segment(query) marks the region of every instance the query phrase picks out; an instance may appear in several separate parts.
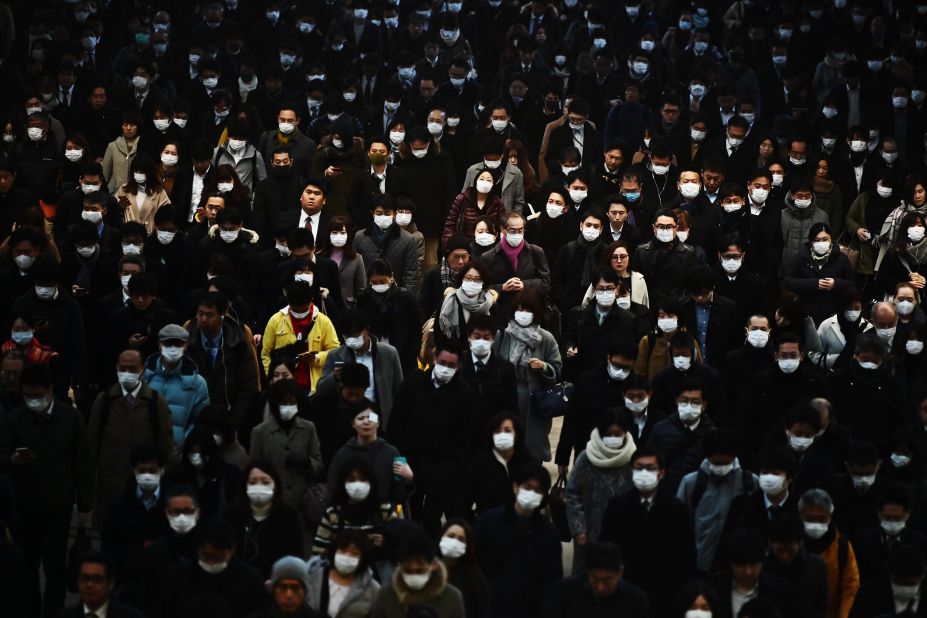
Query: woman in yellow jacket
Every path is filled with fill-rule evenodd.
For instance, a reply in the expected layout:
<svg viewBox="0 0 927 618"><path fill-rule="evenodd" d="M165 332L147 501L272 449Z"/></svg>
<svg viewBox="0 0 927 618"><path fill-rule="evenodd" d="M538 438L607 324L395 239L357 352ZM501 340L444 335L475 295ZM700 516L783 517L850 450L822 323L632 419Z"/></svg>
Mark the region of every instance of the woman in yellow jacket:
<svg viewBox="0 0 927 618"><path fill-rule="evenodd" d="M860 587L860 578L854 550L849 540L842 536L833 523L832 518L834 507L833 501L827 492L821 489L809 489L799 499L798 510L805 529L804 549L819 556L826 562L828 591L827 618L848 618Z"/></svg>
<svg viewBox="0 0 927 618"><path fill-rule="evenodd" d="M289 285L285 291L288 305L275 314L269 319L263 336L261 358L265 374L269 371L273 352L289 349L291 356L297 358L296 382L300 386L314 392L324 366L328 351L340 346L336 330L330 319L319 310L311 301L312 293L308 284L302 281L298 281Z"/></svg>

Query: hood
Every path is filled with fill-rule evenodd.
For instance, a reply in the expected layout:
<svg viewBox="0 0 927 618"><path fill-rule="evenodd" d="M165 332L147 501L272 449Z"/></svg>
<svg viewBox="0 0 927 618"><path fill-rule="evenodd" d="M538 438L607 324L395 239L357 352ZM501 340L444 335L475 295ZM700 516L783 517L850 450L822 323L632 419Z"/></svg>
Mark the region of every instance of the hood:
<svg viewBox="0 0 927 618"><path fill-rule="evenodd" d="M401 575L401 570L397 568L392 575L392 585L400 603L407 607L415 605L432 603L443 593L447 585L447 569L440 560L436 560L437 567L432 572L431 578L423 589L414 591L407 587Z"/></svg>
<svg viewBox="0 0 927 618"><path fill-rule="evenodd" d="M240 230L239 238L245 238L248 240L248 244L255 245L258 243L260 237L256 231L242 227ZM208 230L208 236L213 239L218 238L219 229L217 224L211 225ZM238 240L232 244L239 244Z"/></svg>

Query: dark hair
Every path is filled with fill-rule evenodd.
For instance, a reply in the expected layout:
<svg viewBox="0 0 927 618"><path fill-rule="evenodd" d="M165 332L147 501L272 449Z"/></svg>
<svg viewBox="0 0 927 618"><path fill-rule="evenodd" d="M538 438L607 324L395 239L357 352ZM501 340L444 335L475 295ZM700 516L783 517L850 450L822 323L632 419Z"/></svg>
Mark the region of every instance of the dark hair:
<svg viewBox="0 0 927 618"><path fill-rule="evenodd" d="M196 507L199 508L199 502L196 491L191 485L183 484L173 484L164 493L164 503L166 507L169 504L170 500L177 497L188 497L192 499ZM198 430L195 426L194 431ZM201 432L204 429L199 428Z"/></svg>
<svg viewBox="0 0 927 618"><path fill-rule="evenodd" d="M733 531L724 543L724 552L728 563L736 565L745 564L754 564L763 562L766 551L766 541L756 530L740 528Z"/></svg>
<svg viewBox="0 0 927 618"><path fill-rule="evenodd" d="M77 572L79 573L83 564L100 564L104 566L104 575L107 581L112 581L115 577L115 564L112 558L103 552L94 550L90 550L83 553L78 557Z"/></svg>
<svg viewBox="0 0 927 618"><path fill-rule="evenodd" d="M281 476L275 466L269 461L265 459L253 459L246 466L243 471L241 488L237 500L237 506L240 511L245 512L250 512L250 502L247 495L248 480L251 472L257 469L263 472L272 478L274 485L274 493L272 501L273 508L279 506L283 500L283 485Z"/></svg>
<svg viewBox="0 0 927 618"><path fill-rule="evenodd" d="M430 539L422 531L418 534L414 534L404 539L400 544L397 554L397 562L401 562L410 559L423 558L430 563L436 557L434 545Z"/></svg>
<svg viewBox="0 0 927 618"><path fill-rule="evenodd" d="M361 553L356 573L360 574L365 573L371 562L372 554L372 548L367 533L356 529L344 529L333 535L329 546L326 551L326 557L330 565L334 565L334 560L337 550L346 548L352 545L356 546Z"/></svg>
<svg viewBox="0 0 927 618"><path fill-rule="evenodd" d="M514 484L522 485L530 480L535 480L541 485L545 496L549 490L551 482L550 475L544 467L539 464L533 463L526 464L514 470L511 474L511 479Z"/></svg>
<svg viewBox="0 0 927 618"><path fill-rule="evenodd" d="M197 539L197 546L210 545L221 550L234 550L236 546L236 537L235 532L231 524L226 521L217 519L197 523L197 528L198 532ZM246 471L250 472L253 467L258 467L252 464L247 467Z"/></svg>
<svg viewBox="0 0 927 618"><path fill-rule="evenodd" d="M345 363L342 367L340 378L340 383L342 387L359 388L367 389L370 385L370 375L368 369L363 365L359 363Z"/></svg>
<svg viewBox="0 0 927 618"><path fill-rule="evenodd" d="M877 464L880 458L878 449L871 443L857 440L850 443L849 447L847 451L846 460L847 465L857 464L862 465L873 465Z"/></svg>
<svg viewBox="0 0 927 618"><path fill-rule="evenodd" d="M533 313L533 324L540 324L541 319L543 318L544 306L541 296L536 290L529 288L524 288L515 294L511 306L512 318L516 310L520 307L529 310Z"/></svg>
<svg viewBox="0 0 927 618"><path fill-rule="evenodd" d="M156 461L161 468L168 462L166 455L161 447L156 444L147 442L138 444L130 449L130 463L133 467L141 463Z"/></svg>
<svg viewBox="0 0 927 618"><path fill-rule="evenodd" d="M801 542L804 537L804 528L801 520L794 512L778 512L770 521L768 532L768 537L771 542L780 542L784 543Z"/></svg>
<svg viewBox="0 0 927 618"><path fill-rule="evenodd" d="M793 452L783 445L774 445L765 448L758 454L755 465L757 472L764 469L771 470L783 471L788 479L793 479L797 471L798 465L797 459Z"/></svg>
<svg viewBox="0 0 927 618"><path fill-rule="evenodd" d="M736 455L739 449L738 436L733 430L722 428L717 430L710 432L705 436L702 442L702 449L706 457L708 457L713 454L725 454Z"/></svg>
<svg viewBox="0 0 927 618"><path fill-rule="evenodd" d="M623 556L620 547L614 543L604 542L595 542L588 545L586 549L586 570L598 569L602 569L614 571L620 571L624 565Z"/></svg>
<svg viewBox="0 0 927 618"><path fill-rule="evenodd" d="M206 292L201 297L198 303L198 306L207 306L214 307L219 314L223 315L228 311L229 301L225 295L220 292Z"/></svg>
<svg viewBox="0 0 927 618"><path fill-rule="evenodd" d="M386 276L393 277L393 271L392 267L388 261L381 258L377 258L372 261L367 271L368 282L372 276Z"/></svg>
<svg viewBox="0 0 927 618"><path fill-rule="evenodd" d="M891 549L888 556L888 568L889 572L892 576L903 577L910 577L923 576L927 565L923 553L917 548L910 545L900 544Z"/></svg>
<svg viewBox="0 0 927 618"><path fill-rule="evenodd" d="M475 330L486 330L492 332L494 337L497 333L497 327L495 321L489 315L485 314L473 313L467 323L467 332L468 338Z"/></svg>
<svg viewBox="0 0 927 618"><path fill-rule="evenodd" d="M622 408L607 408L599 413L596 418L596 429L598 430L600 437L604 436L610 426L617 425L623 429L627 433L633 425L633 423L628 413Z"/></svg>
<svg viewBox="0 0 927 618"><path fill-rule="evenodd" d="M645 457L656 457L659 469L665 469L666 465L666 459L662 452L650 445L644 445L637 448L631 458L631 464L632 464L639 459Z"/></svg>
<svg viewBox="0 0 927 618"><path fill-rule="evenodd" d="M372 464L369 458L356 456L341 464L335 476L335 484L331 491L332 496L330 506L336 506L343 507L349 504L349 499L345 487L345 483L348 476L355 471L361 474L370 484L370 491L366 498L358 504L352 506L352 508L358 508L372 514L379 504L378 489L378 480Z"/></svg>
<svg viewBox="0 0 927 618"><path fill-rule="evenodd" d="M492 280L492 274L486 263L478 259L469 261L460 271L455 278L455 285L458 289L463 285L464 278L469 270L473 269L478 272L482 281L483 287L485 289L489 286ZM471 315L476 315L475 313Z"/></svg>
<svg viewBox="0 0 927 618"><path fill-rule="evenodd" d="M20 375L20 385L48 387L55 383L48 365L43 363L35 363L33 364L26 364Z"/></svg>

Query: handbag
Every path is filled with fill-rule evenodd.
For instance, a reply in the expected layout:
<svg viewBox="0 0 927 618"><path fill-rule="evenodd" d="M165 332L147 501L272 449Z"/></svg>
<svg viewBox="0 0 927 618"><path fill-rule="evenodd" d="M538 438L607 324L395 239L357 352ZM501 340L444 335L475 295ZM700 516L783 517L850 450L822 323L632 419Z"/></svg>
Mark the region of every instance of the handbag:
<svg viewBox="0 0 927 618"><path fill-rule="evenodd" d="M566 476L561 474L549 491L547 505L551 521L556 529L561 542L567 542L573 539L570 533L566 511L565 498L565 492Z"/></svg>
<svg viewBox="0 0 927 618"><path fill-rule="evenodd" d="M846 229L844 230L837 241L839 249L847 258L853 270L855 271L859 260L860 252L860 242L855 236L851 236Z"/></svg>
<svg viewBox="0 0 927 618"><path fill-rule="evenodd" d="M567 381L563 381L545 390L540 390L530 393L530 406L535 415L543 419L551 419L557 417L562 416L566 413L575 390L573 383Z"/></svg>

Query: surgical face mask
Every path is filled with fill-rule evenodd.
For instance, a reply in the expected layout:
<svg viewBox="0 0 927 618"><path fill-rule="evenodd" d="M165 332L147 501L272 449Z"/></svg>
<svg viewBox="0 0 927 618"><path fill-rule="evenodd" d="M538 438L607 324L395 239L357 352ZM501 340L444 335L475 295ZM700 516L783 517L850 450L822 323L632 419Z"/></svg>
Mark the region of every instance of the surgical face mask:
<svg viewBox="0 0 927 618"><path fill-rule="evenodd" d="M784 174L778 173L771 174L772 180L772 186L776 187L781 186L784 180ZM753 190L756 191L766 191L764 190ZM756 203L762 203L761 201Z"/></svg>
<svg viewBox="0 0 927 618"><path fill-rule="evenodd" d="M412 212L398 212L395 217L396 223L401 227L406 227L411 223L412 219Z"/></svg>
<svg viewBox="0 0 927 618"><path fill-rule="evenodd" d="M164 231L160 230L156 232L156 237L159 243L163 245L167 245L171 243L174 239L176 235L176 232Z"/></svg>
<svg viewBox="0 0 927 618"><path fill-rule="evenodd" d="M30 343L33 338L34 334L32 330L27 331L11 331L11 338L15 344L22 346Z"/></svg>
<svg viewBox="0 0 927 618"><path fill-rule="evenodd" d="M874 483L876 479L876 475L874 474L872 475L856 475L851 477L852 481L854 487L858 489L865 490L871 487Z"/></svg>
<svg viewBox="0 0 927 618"><path fill-rule="evenodd" d="M705 131L701 131L696 129L691 129L690 132L691 139L696 142L700 142L704 140L707 134Z"/></svg>
<svg viewBox="0 0 927 618"><path fill-rule="evenodd" d="M415 71L414 67L401 67L396 71L401 79L407 81L411 80L415 76Z"/></svg>
<svg viewBox="0 0 927 618"><path fill-rule="evenodd" d="M600 291L596 291L595 294L596 301L599 306L605 308L611 307L616 301L616 291L612 290L604 290Z"/></svg>
<svg viewBox="0 0 927 618"><path fill-rule="evenodd" d="M364 347L365 341L364 337L361 334L360 336L350 337L345 337L345 344L352 349L356 351Z"/></svg>
<svg viewBox="0 0 927 618"><path fill-rule="evenodd" d="M653 491L657 488L659 481L659 477L656 471L641 469L643 470L632 470L632 482L637 490L640 492L648 493Z"/></svg>
<svg viewBox="0 0 927 618"><path fill-rule="evenodd" d="M657 321L657 325L660 330L665 333L668 333L676 330L678 326L678 320L675 316L670 318L659 318Z"/></svg>
<svg viewBox="0 0 927 618"><path fill-rule="evenodd" d="M479 358L485 358L490 354L491 350L492 342L484 339L473 339L469 341L469 346L472 353Z"/></svg>
<svg viewBox="0 0 927 618"><path fill-rule="evenodd" d="M704 96L707 90L706 86L699 84L691 84L689 87L689 92L695 97L700 97Z"/></svg>
<svg viewBox="0 0 927 618"><path fill-rule="evenodd" d="M390 131L390 139L393 144L399 144L404 140L405 136L405 131Z"/></svg>
<svg viewBox="0 0 927 618"><path fill-rule="evenodd" d="M285 135L291 134L295 130L296 126L294 123L288 122L279 122L278 125L279 132Z"/></svg>
<svg viewBox="0 0 927 618"><path fill-rule="evenodd" d="M728 135L727 140L729 145L733 148L739 147L743 142L743 138L737 138L729 136Z"/></svg>
<svg viewBox="0 0 927 618"><path fill-rule="evenodd" d="M161 354L164 359L165 360L171 363L175 363L183 357L184 353L184 348L175 346L165 346L161 348Z"/></svg>
<svg viewBox="0 0 927 618"><path fill-rule="evenodd" d="M896 303L896 309L900 315L905 316L909 315L913 312L915 305L912 301L907 300L903 300Z"/></svg>
<svg viewBox="0 0 927 618"><path fill-rule="evenodd" d="M655 47L655 41L651 40L642 40L640 44L641 50L648 52L652 52ZM565 56L564 59L565 62Z"/></svg>
<svg viewBox="0 0 927 618"><path fill-rule="evenodd" d="M390 284L372 284L371 289L376 293L382 294L387 292L390 288Z"/></svg>
<svg viewBox="0 0 927 618"><path fill-rule="evenodd" d="M920 585L903 585L891 583L893 597L898 600L904 602L909 602L919 595L920 589Z"/></svg>
<svg viewBox="0 0 927 618"><path fill-rule="evenodd" d="M224 242L228 244L233 243L238 238L239 234L239 230L220 230L219 235Z"/></svg>
<svg viewBox="0 0 927 618"><path fill-rule="evenodd" d="M624 397L624 404L627 409L633 413L640 414L646 411L649 404L649 398L646 397L640 401L636 401L632 400L627 397Z"/></svg>
<svg viewBox="0 0 927 618"><path fill-rule="evenodd" d="M632 66L635 73L639 75L645 75L648 71L650 65L646 62L634 62Z"/></svg>
<svg viewBox="0 0 927 618"><path fill-rule="evenodd" d="M619 308L626 310L630 309L631 305L631 300L630 295L627 295L616 298L616 303Z"/></svg>
<svg viewBox="0 0 927 618"><path fill-rule="evenodd" d="M41 300L52 300L57 296L58 290L56 286L42 286L36 285L34 288L37 297Z"/></svg>
<svg viewBox="0 0 927 618"><path fill-rule="evenodd" d="M855 323L859 318L861 314L861 311L855 310L847 310L844 312L844 316L847 321L851 323Z"/></svg>
<svg viewBox="0 0 927 618"><path fill-rule="evenodd" d="M765 203L768 196L769 191L765 189L759 188L753 188L750 192L752 198L755 203L761 204Z"/></svg>
<svg viewBox="0 0 927 618"><path fill-rule="evenodd" d="M448 558L455 559L463 556L466 552L466 543L455 538L447 536L440 538L439 547L442 555Z"/></svg>
<svg viewBox="0 0 927 618"><path fill-rule="evenodd" d="M720 477L723 477L727 475L732 471L734 467L733 463L722 465L714 464L709 462L709 468L712 475Z"/></svg>
<svg viewBox="0 0 927 618"><path fill-rule="evenodd" d="M805 451L813 444L813 438L796 436L789 433L788 436L789 446L795 451L800 453Z"/></svg>
<svg viewBox="0 0 927 618"><path fill-rule="evenodd" d="M238 152L245 148L246 140L232 139L231 137L228 141L228 146L231 151Z"/></svg>
<svg viewBox="0 0 927 618"><path fill-rule="evenodd" d="M753 330L748 332L747 339L748 342L752 347L760 349L765 348L769 339L769 332L762 330Z"/></svg>
<svg viewBox="0 0 927 618"><path fill-rule="evenodd" d="M923 341L911 339L911 340L906 341L905 347L908 354L914 355L918 355L922 353L925 346Z"/></svg>
<svg viewBox="0 0 927 618"><path fill-rule="evenodd" d="M700 190L700 185L697 183L686 182L681 184L680 188L680 192L685 198L689 199L693 199L699 194Z"/></svg>
<svg viewBox="0 0 927 618"><path fill-rule="evenodd" d="M889 342L895 336L896 332L896 327L891 327L889 328L876 328L876 334L880 337Z"/></svg>
<svg viewBox="0 0 927 618"><path fill-rule="evenodd" d="M192 453L187 457L190 464L197 468L204 466L204 459L200 453Z"/></svg>
<svg viewBox="0 0 927 618"><path fill-rule="evenodd" d="M784 359L778 359L777 362L780 369L783 373L788 374L794 373L798 368L800 364L800 359L782 358Z"/></svg>
<svg viewBox="0 0 927 618"><path fill-rule="evenodd" d="M523 234L517 233L510 233L506 232L505 237L510 246L514 248L520 246L524 238Z"/></svg>
<svg viewBox="0 0 927 618"><path fill-rule="evenodd" d="M524 488L520 488L516 496L516 500L519 506L526 510L535 510L540 506L543 500L543 496L539 492Z"/></svg>
<svg viewBox="0 0 927 618"><path fill-rule="evenodd" d="M274 494L274 487L271 485L264 485L254 484L247 486L246 493L252 505L259 506L263 506L268 504L273 500Z"/></svg>
<svg viewBox="0 0 927 618"><path fill-rule="evenodd" d="M776 495L782 492L785 485L785 477L777 474L759 474L759 488L767 495Z"/></svg>
<svg viewBox="0 0 927 618"><path fill-rule="evenodd" d="M610 363L607 363L607 372L609 376L612 380L618 381L622 381L626 379L630 374L630 370L626 368L620 368L616 367Z"/></svg>
<svg viewBox="0 0 927 618"><path fill-rule="evenodd" d="M291 420L297 415L298 411L298 405L282 405L278 406L278 410L281 420L286 422Z"/></svg>
<svg viewBox="0 0 927 618"><path fill-rule="evenodd" d="M476 188L479 193L487 193L491 191L493 185L492 181L486 180L476 180Z"/></svg>
<svg viewBox="0 0 927 618"><path fill-rule="evenodd" d="M296 55L280 53L279 55L280 63L282 67L287 68L291 66L295 63L296 59Z"/></svg>
<svg viewBox="0 0 927 618"><path fill-rule="evenodd" d="M353 91L344 91L343 93L343 97L346 102L350 103L355 101L356 99L357 93Z"/></svg>
<svg viewBox="0 0 927 618"><path fill-rule="evenodd" d="M346 245L348 234L344 233L335 232L330 234L330 240L331 244L335 247L342 247Z"/></svg>
<svg viewBox="0 0 927 618"><path fill-rule="evenodd" d="M626 436L624 437L607 436L602 438L602 443L606 446L604 447L614 450L622 449L627 440Z"/></svg>
<svg viewBox="0 0 927 618"><path fill-rule="evenodd" d="M677 230L676 235L677 239L682 243L686 242L689 236L689 230Z"/></svg>
<svg viewBox="0 0 927 618"><path fill-rule="evenodd" d="M180 535L184 535L188 533L196 526L197 518L195 514L180 514L176 515L168 516L169 525L173 531Z"/></svg>
<svg viewBox="0 0 927 618"><path fill-rule="evenodd" d="M147 182L147 175L143 173L135 172L133 175L133 179L136 184L143 185Z"/></svg>
<svg viewBox="0 0 927 618"><path fill-rule="evenodd" d="M861 152L865 149L867 144L865 140L850 140L850 149L854 152Z"/></svg>
<svg viewBox="0 0 927 618"><path fill-rule="evenodd" d="M139 385L140 379L140 375L132 372L117 372L117 379L121 387L128 391L134 390Z"/></svg>
<svg viewBox="0 0 927 618"><path fill-rule="evenodd" d="M792 165L799 166L803 165L806 163L806 159L803 157L799 157L791 156L790 155L789 160Z"/></svg>
<svg viewBox="0 0 927 618"><path fill-rule="evenodd" d="M514 319L516 323L523 327L528 327L533 323L534 317L533 313L529 311L515 311L514 315Z"/></svg>
<svg viewBox="0 0 927 618"><path fill-rule="evenodd" d="M898 152L882 152L881 156L884 161L889 164L893 164L898 158ZM890 192L892 188L888 188ZM891 194L889 191L889 195Z"/></svg>
<svg viewBox="0 0 927 618"><path fill-rule="evenodd" d="M825 535L830 525L826 523L810 522L803 522L805 533L810 539L819 539Z"/></svg>
<svg viewBox="0 0 927 618"><path fill-rule="evenodd" d="M711 611L705 610L688 610L685 614L684 618L712 618L712 614Z"/></svg>
<svg viewBox="0 0 927 618"><path fill-rule="evenodd" d="M685 403L680 403L676 405L680 420L687 424L694 422L700 417L702 410L702 406L699 404Z"/></svg>
<svg viewBox="0 0 927 618"><path fill-rule="evenodd" d="M175 117L173 120L174 124L176 124L179 128L183 129L186 125L188 120L187 118L181 118Z"/></svg>
<svg viewBox="0 0 927 618"><path fill-rule="evenodd" d="M672 361L675 368L681 371L687 371L691 366L691 357L687 356L673 356Z"/></svg>
<svg viewBox="0 0 927 618"><path fill-rule="evenodd" d="M490 246L495 242L495 238L493 234L486 232L480 232L475 234L475 241L477 245L484 247Z"/></svg>
<svg viewBox="0 0 927 618"><path fill-rule="evenodd" d="M223 562L211 564L203 561L199 559L198 563L201 569L208 574L215 575L220 574L226 570L228 566L228 562Z"/></svg>
<svg viewBox="0 0 927 618"><path fill-rule="evenodd" d="M420 574L409 574L401 572L402 579L407 587L414 591L422 590L427 584L431 577L430 573Z"/></svg>
<svg viewBox="0 0 927 618"><path fill-rule="evenodd" d="M140 473L135 475L136 482L139 488L145 491L151 491L157 488L160 483L160 473Z"/></svg>
<svg viewBox="0 0 927 618"><path fill-rule="evenodd" d="M915 89L911 91L911 98L915 103L919 104L924 101L927 97L927 91Z"/></svg>
<svg viewBox="0 0 927 618"><path fill-rule="evenodd" d="M446 384L453 378L456 373L457 369L445 366L446 365L436 364L433 369L432 374L434 380L442 384Z"/></svg>
<svg viewBox="0 0 927 618"><path fill-rule="evenodd" d="M660 165L652 164L652 170L655 175L662 176L668 173L670 166L668 165Z"/></svg>
<svg viewBox="0 0 927 618"><path fill-rule="evenodd" d="M339 552L336 552L334 559L334 565L336 570L343 575L350 575L356 572L359 565L360 558Z"/></svg>
<svg viewBox="0 0 927 618"><path fill-rule="evenodd" d="M140 76L134 76L131 81L132 84L135 89L140 90L144 89L148 84L148 79L144 77Z"/></svg>
<svg viewBox="0 0 927 618"><path fill-rule="evenodd" d="M925 228L918 226L913 226L908 228L907 233L909 239L914 242L919 242L924 239L925 233Z"/></svg>
<svg viewBox="0 0 927 618"><path fill-rule="evenodd" d="M674 238L674 233L672 229L657 229L655 233L655 238L659 241L665 243L671 242Z"/></svg>
<svg viewBox="0 0 927 618"><path fill-rule="evenodd" d="M81 215L82 219L90 222L95 224L99 224L102 220L103 216L103 213L99 211L92 211L82 210Z"/></svg>
<svg viewBox="0 0 927 618"><path fill-rule="evenodd" d="M49 400L46 398L25 398L24 403L29 410L36 413L40 413L46 411L49 405Z"/></svg>
<svg viewBox="0 0 927 618"><path fill-rule="evenodd" d="M493 119L491 122L493 129L497 132L501 132L505 130L508 126L509 122L508 120Z"/></svg>
<svg viewBox="0 0 927 618"><path fill-rule="evenodd" d="M214 77L204 78L201 81L201 82L205 88L210 89L210 90L216 88L218 84L218 78Z"/></svg>
<svg viewBox="0 0 927 618"><path fill-rule="evenodd" d="M817 241L812 244L813 250L817 255L825 255L830 251L831 247L831 242L827 241Z"/></svg>
<svg viewBox="0 0 927 618"><path fill-rule="evenodd" d="M601 230L591 227L583 227L582 232L581 232L584 239L588 242L592 242L599 238Z"/></svg>
<svg viewBox="0 0 927 618"><path fill-rule="evenodd" d="M431 135L438 136L443 132L443 124L439 122L427 122L427 129Z"/></svg>
<svg viewBox="0 0 927 618"><path fill-rule="evenodd" d="M876 188L877 194L884 199L890 197L894 190L890 187L885 187L877 183Z"/></svg>
<svg viewBox="0 0 927 618"><path fill-rule="evenodd" d="M31 141L39 141L42 137L44 132L42 128L34 127L29 127L27 130L27 135Z"/></svg>
<svg viewBox="0 0 927 618"><path fill-rule="evenodd" d="M313 273L298 273L294 275L294 281L302 281L306 283L311 286L313 284L314 278ZM308 315L308 312L298 313L291 311L291 314L297 319L302 319Z"/></svg>
<svg viewBox="0 0 927 618"><path fill-rule="evenodd" d="M168 167L176 165L178 161L178 155L169 154L165 153L166 154L161 154L160 159L163 165Z"/></svg>
<svg viewBox="0 0 927 618"><path fill-rule="evenodd" d="M836 144L836 138L822 138L821 141L824 148L829 150L834 148Z"/></svg>
<svg viewBox="0 0 927 618"><path fill-rule="evenodd" d="M66 149L65 154L66 159L71 162L77 162L82 158L83 154L83 149Z"/></svg>
<svg viewBox="0 0 927 618"><path fill-rule="evenodd" d="M412 149L411 151L414 157L418 159L422 159L423 158L428 154L428 149L426 148L424 149Z"/></svg>
<svg viewBox="0 0 927 618"><path fill-rule="evenodd" d="M722 258L722 268L729 274L735 274L741 269L742 265L742 258ZM724 207L727 212L726 204ZM734 211L727 211L730 212L736 212Z"/></svg>
<svg viewBox="0 0 927 618"><path fill-rule="evenodd" d="M794 199L793 202L796 208L803 209L810 207L811 203L812 203L812 199L808 198L802 199Z"/></svg>
<svg viewBox="0 0 927 618"><path fill-rule="evenodd" d="M393 222L393 217L389 215L374 215L373 219L378 228L382 230L387 230L392 226Z"/></svg>
<svg viewBox="0 0 927 618"><path fill-rule="evenodd" d="M907 106L907 97L902 97L897 96L892 98L892 103L894 108L899 109L903 108Z"/></svg>
<svg viewBox="0 0 927 618"><path fill-rule="evenodd" d="M561 169L563 176L567 176L574 171L580 168L577 167L579 166L569 166L561 165Z"/></svg>
<svg viewBox="0 0 927 618"><path fill-rule="evenodd" d="M460 118L458 117L448 117L446 120L448 126L452 128L459 126L460 122Z"/></svg>
<svg viewBox="0 0 927 618"><path fill-rule="evenodd" d="M483 288L483 284L481 282L471 281L463 281L461 286L461 290L465 293L464 294L470 297L474 297L481 292Z"/></svg>

